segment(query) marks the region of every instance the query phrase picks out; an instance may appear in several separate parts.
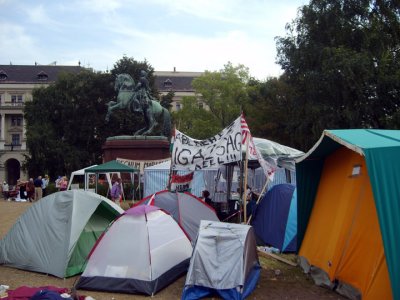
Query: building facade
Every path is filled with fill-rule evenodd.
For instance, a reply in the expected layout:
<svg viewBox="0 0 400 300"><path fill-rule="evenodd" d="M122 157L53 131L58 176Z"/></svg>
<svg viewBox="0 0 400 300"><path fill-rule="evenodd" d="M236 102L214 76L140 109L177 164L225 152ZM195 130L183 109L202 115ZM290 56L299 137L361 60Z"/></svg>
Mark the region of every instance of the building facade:
<svg viewBox="0 0 400 300"><path fill-rule="evenodd" d="M25 123L23 112L24 103L32 100L32 92L34 88L45 87L56 80L58 75L62 72L72 72L76 73L82 70L80 66L31 65L0 65L0 180L6 181L11 185L15 185L18 179L27 180L28 174L26 174L22 168L25 156L29 154L26 144Z"/></svg>
<svg viewBox="0 0 400 300"><path fill-rule="evenodd" d="M175 69L172 71L154 71L155 80L155 84L157 88L161 95L165 95L172 91L174 92L174 96L171 109L171 111L179 111L182 107L182 98L186 96L195 96L195 91L192 86L192 81L203 74L202 72L180 72Z"/></svg>

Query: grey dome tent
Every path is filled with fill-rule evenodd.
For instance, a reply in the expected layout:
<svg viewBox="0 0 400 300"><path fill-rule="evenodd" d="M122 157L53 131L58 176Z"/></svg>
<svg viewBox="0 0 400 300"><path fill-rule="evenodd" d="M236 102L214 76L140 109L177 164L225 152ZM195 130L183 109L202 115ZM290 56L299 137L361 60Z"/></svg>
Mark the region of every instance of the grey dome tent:
<svg viewBox="0 0 400 300"><path fill-rule="evenodd" d="M247 225L201 220L199 232L190 262L189 268L181 300L190 300L199 299L213 295L217 295L224 299L245 299L253 291L257 284L261 270L256 247L255 235L252 227Z"/></svg>
<svg viewBox="0 0 400 300"><path fill-rule="evenodd" d="M129 209L116 220L99 240L91 253L86 267L76 286L77 289L152 295L168 285L184 274L187 270L192 252L192 246L188 238L172 217L164 211L155 206L141 205Z"/></svg>
<svg viewBox="0 0 400 300"><path fill-rule="evenodd" d="M72 276L82 272L88 255L96 241L113 220L123 212L121 208L106 198L92 192L80 190L69 190L55 193L45 197L32 205L20 217L6 235L0 242L0 264L2 264L20 269L50 274L62 278Z"/></svg>

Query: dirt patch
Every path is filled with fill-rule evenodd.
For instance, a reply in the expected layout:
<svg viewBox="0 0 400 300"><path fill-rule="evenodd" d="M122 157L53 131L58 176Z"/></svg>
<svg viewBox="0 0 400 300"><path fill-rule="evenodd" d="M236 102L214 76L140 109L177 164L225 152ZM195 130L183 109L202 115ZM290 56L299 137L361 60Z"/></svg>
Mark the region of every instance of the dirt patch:
<svg viewBox="0 0 400 300"><path fill-rule="evenodd" d="M345 299L334 292L324 288L316 286L308 275L304 274L300 268L291 266L271 258L260 257L262 268L261 276L256 289L253 292L247 299L272 299L311 300L316 299L320 300L329 299ZM24 285L35 287L53 285L51 286L64 287L70 289L79 278L79 276L63 279L44 274L20 270L0 265L0 284L9 285L11 290ZM31 203L9 202L0 199L0 238L6 235L8 231L16 221L32 204ZM175 299L180 299L185 280L185 275L172 284L156 294L153 298L166 300ZM108 299L121 300L143 299L150 298L147 296L133 295L113 293L108 293L78 290L79 295L88 295L98 300ZM284 255L285 259L296 261L295 255ZM205 298L208 299L216 299L214 298Z"/></svg>

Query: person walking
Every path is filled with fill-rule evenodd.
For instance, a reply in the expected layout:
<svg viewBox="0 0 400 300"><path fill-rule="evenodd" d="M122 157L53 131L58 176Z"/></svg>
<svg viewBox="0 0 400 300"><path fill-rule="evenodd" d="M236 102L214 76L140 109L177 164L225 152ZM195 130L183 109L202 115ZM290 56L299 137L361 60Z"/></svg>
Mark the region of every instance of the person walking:
<svg viewBox="0 0 400 300"><path fill-rule="evenodd" d="M42 180L42 176L38 176L34 181L34 198L36 202L42 198L42 184L43 184Z"/></svg>
<svg viewBox="0 0 400 300"><path fill-rule="evenodd" d="M4 200L7 200L9 197L9 186L7 182L5 180L2 185L2 190L4 198Z"/></svg>
<svg viewBox="0 0 400 300"><path fill-rule="evenodd" d="M43 177L45 178L42 178L42 196L45 197L47 195L46 190L49 183L49 176L47 174Z"/></svg>
<svg viewBox="0 0 400 300"><path fill-rule="evenodd" d="M120 205L120 199L122 194L121 179L122 178L117 178L117 179L114 183L111 190L111 197L112 201L116 203L118 205Z"/></svg>

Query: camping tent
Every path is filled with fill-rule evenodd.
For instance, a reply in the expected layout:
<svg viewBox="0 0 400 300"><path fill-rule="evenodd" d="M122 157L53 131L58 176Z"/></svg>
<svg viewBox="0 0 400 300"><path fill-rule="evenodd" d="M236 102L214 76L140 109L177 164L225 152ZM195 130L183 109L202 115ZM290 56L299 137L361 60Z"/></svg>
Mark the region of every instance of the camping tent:
<svg viewBox="0 0 400 300"><path fill-rule="evenodd" d="M139 170L119 162L115 160L113 160L105 163L88 168L84 169L85 175L85 185L88 181L88 175L92 173L96 174L96 188L95 190L97 191L98 176L99 174L103 174L118 173L116 174L125 173L129 173L131 176L132 184L134 181L134 175L135 173L139 174ZM85 186L86 190L89 186Z"/></svg>
<svg viewBox="0 0 400 300"><path fill-rule="evenodd" d="M265 160L272 164L286 169L291 171L295 171L295 159L300 157L304 155L304 152L278 143L267 139L258 138L254 137L253 140L255 145L258 149Z"/></svg>
<svg viewBox="0 0 400 300"><path fill-rule="evenodd" d="M296 165L297 176L298 216L298 244L300 248L299 256L305 271L311 270L314 277L321 284L332 286L334 281L338 282L337 291L353 297L361 294L361 299L400 299L400 260L398 252L400 245L400 192L399 188L400 178L400 130L391 130L357 129L353 130L325 130L320 139L308 153Z"/></svg>
<svg viewBox="0 0 400 300"><path fill-rule="evenodd" d="M168 185L169 175L171 167L171 161L169 160L156 165L151 166L144 169L144 190L143 194L145 198L146 197L159 191L166 189ZM214 175L218 169L210 169L195 171L194 174L190 192L195 195L199 197L201 196L203 190L206 189L207 183L214 180ZM181 175L189 173L189 171L179 170L178 169L177 174ZM209 177L208 174L213 174Z"/></svg>
<svg viewBox="0 0 400 300"><path fill-rule="evenodd" d="M208 169L197 170L195 171L192 185L191 194L201 198L202 190L209 190L213 196L214 191L226 191L228 187L223 172L216 183L216 179L219 174L218 168L206 168ZM148 167L144 169L144 188L143 195L146 197L166 188L168 183L170 168L170 160L156 165ZM280 183L295 182L295 171L279 167L275 171L273 180L269 181L268 188ZM248 172L248 182L252 187L254 191L260 192L262 189L266 181L266 177L261 167ZM233 181L231 187L231 191L236 192L239 182ZM236 177L237 179L240 175L240 169L235 167ZM294 161L292 157L289 164L288 162L285 166L291 166L292 162L294 166ZM185 171L178 171L178 174L183 173Z"/></svg>
<svg viewBox="0 0 400 300"><path fill-rule="evenodd" d="M201 220L219 221L214 209L206 204L200 199L189 193L176 193L165 190L156 193L143 199L135 205L154 205L165 210L178 222L190 239L192 241L194 241L197 235L199 226Z"/></svg>
<svg viewBox="0 0 400 300"><path fill-rule="evenodd" d="M172 217L155 206L148 206L142 205L129 209L115 221L97 243L90 256L86 267L76 286L79 289L98 290L111 292L138 293L152 295L175 280L187 271L192 251L192 247L190 241Z"/></svg>
<svg viewBox="0 0 400 300"><path fill-rule="evenodd" d="M72 189L73 189L73 186L71 186L73 183L74 178L80 176L85 176L85 170L92 167L96 166L98 165L93 165L82 169L71 172L70 178L68 184L67 190ZM86 186L88 186L86 182L85 185Z"/></svg>
<svg viewBox="0 0 400 300"><path fill-rule="evenodd" d="M215 222L203 220L201 222L199 232L190 262L190 264L182 296L182 299L199 299L216 294L225 299L243 299L250 295L256 286L260 275L261 268L259 263L254 232L252 226L238 224L219 222Z"/></svg>
<svg viewBox="0 0 400 300"><path fill-rule="evenodd" d="M254 228L256 235L263 245L269 245L279 249L283 252L295 252L297 249L297 195L295 186L291 184L280 184L272 187L264 196L258 204L251 220L251 224Z"/></svg>
<svg viewBox="0 0 400 300"><path fill-rule="evenodd" d="M123 210L111 201L97 194L81 190L71 190L54 193L43 198L29 207L0 242L0 263L16 268L50 274L62 278L72 276L81 272L88 254L98 238L110 224Z"/></svg>

